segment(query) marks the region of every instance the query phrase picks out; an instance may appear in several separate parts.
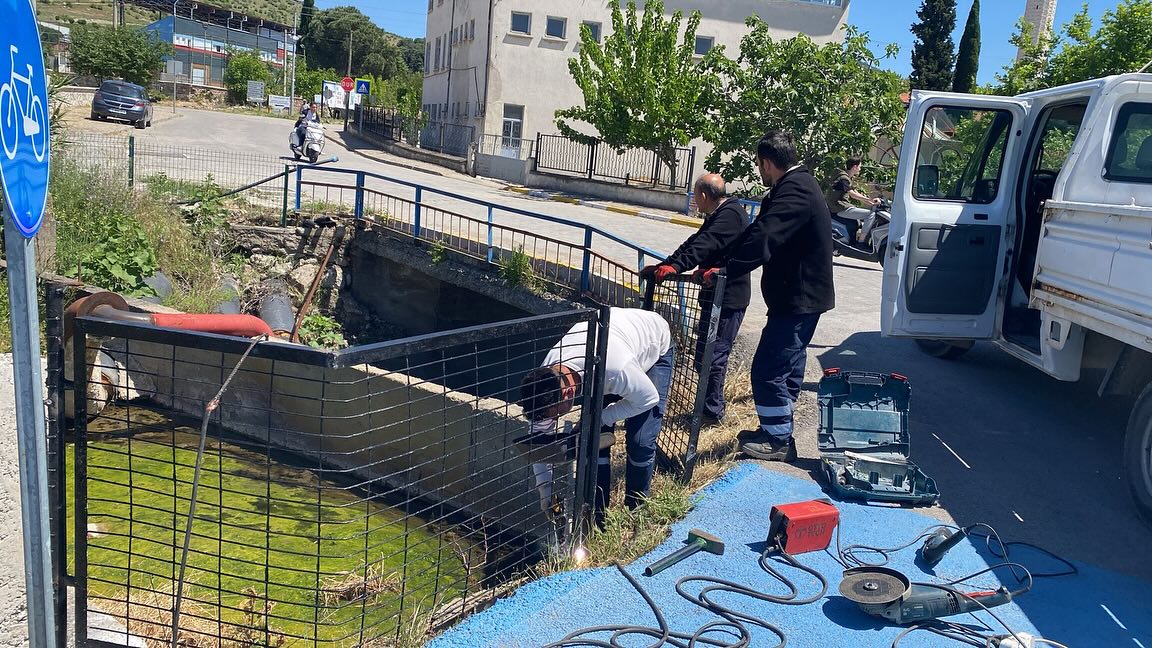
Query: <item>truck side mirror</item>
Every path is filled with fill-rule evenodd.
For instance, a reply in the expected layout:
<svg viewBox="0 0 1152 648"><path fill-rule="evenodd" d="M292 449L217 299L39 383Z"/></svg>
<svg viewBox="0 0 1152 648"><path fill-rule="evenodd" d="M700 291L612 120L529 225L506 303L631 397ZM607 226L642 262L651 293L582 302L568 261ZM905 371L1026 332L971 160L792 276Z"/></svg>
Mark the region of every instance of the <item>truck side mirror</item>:
<svg viewBox="0 0 1152 648"><path fill-rule="evenodd" d="M937 194L939 185L939 169L937 165L926 164L917 166L915 180L916 196L934 196Z"/></svg>

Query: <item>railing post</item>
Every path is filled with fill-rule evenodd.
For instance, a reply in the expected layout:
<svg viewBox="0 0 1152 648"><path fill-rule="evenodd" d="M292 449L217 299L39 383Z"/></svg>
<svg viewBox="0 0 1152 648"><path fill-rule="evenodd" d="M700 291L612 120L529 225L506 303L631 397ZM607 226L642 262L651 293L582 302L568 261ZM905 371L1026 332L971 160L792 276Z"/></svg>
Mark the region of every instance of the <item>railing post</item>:
<svg viewBox="0 0 1152 648"><path fill-rule="evenodd" d="M696 388L689 423L689 437L684 458L683 474L679 478L686 483L691 480L697 458L697 449L702 422L703 410L707 394L708 372L711 367L726 281L726 275L722 272L715 277L713 297L700 314L701 319L697 331L697 336L704 334L704 340L696 340L701 349Z"/></svg>
<svg viewBox="0 0 1152 648"><path fill-rule="evenodd" d="M596 158L596 153L599 141L589 145L589 151L587 175L588 179L591 180L594 174Z"/></svg>
<svg viewBox="0 0 1152 648"><path fill-rule="evenodd" d="M48 388L48 397L45 403L47 414L46 422L49 478L48 485L52 576L53 586L53 614L55 619L56 645L62 648L67 645L67 580L68 532L67 527L68 481L63 439L63 423L61 415L65 394L63 378L64 356L62 319L63 315L64 286L49 282L45 291L47 361L46 384Z"/></svg>
<svg viewBox="0 0 1152 648"><path fill-rule="evenodd" d="M687 169L686 168L685 188L688 189L691 183L693 175L695 171L696 148L694 145L690 150Z"/></svg>
<svg viewBox="0 0 1152 648"><path fill-rule="evenodd" d="M535 154L533 158L533 166L532 170L534 174L539 171L539 158L541 154L542 139L542 135L539 131L537 134L536 143Z"/></svg>
<svg viewBox="0 0 1152 648"><path fill-rule="evenodd" d="M73 431L75 439L74 448L73 484L74 560L74 640L76 646L87 646L88 613L88 567L87 544L88 534L87 503L87 387L91 369L86 362L87 336L80 321L72 337L73 354L72 375L74 406Z"/></svg>
<svg viewBox="0 0 1152 648"><path fill-rule="evenodd" d="M129 187L134 187L135 165L135 139L134 135L130 135L128 139L128 183Z"/></svg>
<svg viewBox="0 0 1152 648"><path fill-rule="evenodd" d="M586 293L591 290L591 251L593 240L593 231L590 227L585 227L585 232L583 258L581 272L580 288L581 292Z"/></svg>
<svg viewBox="0 0 1152 648"><path fill-rule="evenodd" d="M422 187L417 186L415 190L415 201L413 228L413 235L415 238L419 238L421 233Z"/></svg>
<svg viewBox="0 0 1152 648"><path fill-rule="evenodd" d="M302 176L303 166L298 164L296 167L295 207L296 212L300 210L302 205Z"/></svg>
<svg viewBox="0 0 1152 648"><path fill-rule="evenodd" d="M291 171L291 166L286 164L284 166L282 196L282 208L280 222L280 227L285 227L287 223L288 200L289 192L289 178Z"/></svg>
<svg viewBox="0 0 1152 648"><path fill-rule="evenodd" d="M659 179L661 163L660 155L654 152L654 165L652 179L652 185L655 189L659 184Z"/></svg>
<svg viewBox="0 0 1152 648"><path fill-rule="evenodd" d="M490 203L487 208L487 243L488 247L487 254L487 259L489 263L493 263L494 259L494 214L493 207Z"/></svg>
<svg viewBox="0 0 1152 648"><path fill-rule="evenodd" d="M354 207L354 214L356 219L359 220L363 218L365 173L362 171L356 173L356 189Z"/></svg>

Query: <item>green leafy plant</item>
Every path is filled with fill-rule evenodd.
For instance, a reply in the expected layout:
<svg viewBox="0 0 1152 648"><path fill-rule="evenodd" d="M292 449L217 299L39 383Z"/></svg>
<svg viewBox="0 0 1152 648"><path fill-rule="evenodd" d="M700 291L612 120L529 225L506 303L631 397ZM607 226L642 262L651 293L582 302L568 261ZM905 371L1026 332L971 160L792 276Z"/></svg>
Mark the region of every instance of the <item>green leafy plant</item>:
<svg viewBox="0 0 1152 648"><path fill-rule="evenodd" d="M72 31L69 58L73 71L78 74L94 76L98 78L120 78L141 85L147 84L164 66L164 57L172 53L172 46L159 40L151 34L137 29L117 29L113 27L93 24L80 26Z"/></svg>
<svg viewBox="0 0 1152 648"><path fill-rule="evenodd" d="M510 287L523 287L533 291L537 286L537 279L533 270L531 257L525 253L521 245L505 259L501 259L499 274L502 280Z"/></svg>
<svg viewBox="0 0 1152 648"><path fill-rule="evenodd" d="M321 314L315 313L307 315L302 321L299 332L300 338L304 343L314 347L334 350L348 346L340 325L334 318Z"/></svg>
<svg viewBox="0 0 1152 648"><path fill-rule="evenodd" d="M113 291L138 296L152 295L152 290L143 284L143 280L149 278L160 269L155 251L139 222L129 218L120 218L106 222L100 231L100 242L89 248L82 258L79 271L85 281Z"/></svg>
<svg viewBox="0 0 1152 648"><path fill-rule="evenodd" d="M433 241L429 247L429 255L433 264L437 265L447 260L449 256L447 248L439 241Z"/></svg>
<svg viewBox="0 0 1152 648"><path fill-rule="evenodd" d="M257 81L264 82L267 87L273 84L274 76L268 64L262 60L256 52L232 52L229 56L224 76L224 80L229 100L234 103L246 103L248 81Z"/></svg>

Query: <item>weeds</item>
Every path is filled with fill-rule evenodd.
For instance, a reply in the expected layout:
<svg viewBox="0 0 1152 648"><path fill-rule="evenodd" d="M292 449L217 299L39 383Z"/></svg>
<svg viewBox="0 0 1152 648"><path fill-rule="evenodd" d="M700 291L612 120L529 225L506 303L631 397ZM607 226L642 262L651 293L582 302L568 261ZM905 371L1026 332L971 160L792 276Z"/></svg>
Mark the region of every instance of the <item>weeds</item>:
<svg viewBox="0 0 1152 648"><path fill-rule="evenodd" d="M347 341L343 335L341 326L336 320L329 316L317 313L307 315L302 321L299 332L301 341L313 347L335 350L348 346Z"/></svg>
<svg viewBox="0 0 1152 648"><path fill-rule="evenodd" d="M231 638L236 648L281 648L285 645L286 639L283 635L272 631L269 621L269 617L273 604L266 597L261 595L251 586L242 590L246 598L241 606L244 621L231 632Z"/></svg>
<svg viewBox="0 0 1152 648"><path fill-rule="evenodd" d="M525 253L521 245L505 259L501 259L499 273L502 280L510 287L523 287L529 290L535 290L538 281L533 270L531 257Z"/></svg>
<svg viewBox="0 0 1152 648"><path fill-rule="evenodd" d="M354 571L345 571L328 579L321 585L321 598L325 606L334 607L344 602L355 601L369 601L384 593L400 594L402 582L400 571L387 569L388 565L382 561L363 568L363 575Z"/></svg>
<svg viewBox="0 0 1152 648"><path fill-rule="evenodd" d="M434 265L439 265L448 259L448 250L443 244L443 243L437 240L432 242L429 247L429 253L431 261Z"/></svg>

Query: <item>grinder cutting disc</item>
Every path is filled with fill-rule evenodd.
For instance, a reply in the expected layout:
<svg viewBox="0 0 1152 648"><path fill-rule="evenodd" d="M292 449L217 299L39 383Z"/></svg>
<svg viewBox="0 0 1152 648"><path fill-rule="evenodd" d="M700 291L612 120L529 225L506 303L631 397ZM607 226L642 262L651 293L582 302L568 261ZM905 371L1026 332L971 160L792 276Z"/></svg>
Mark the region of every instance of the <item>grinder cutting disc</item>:
<svg viewBox="0 0 1152 648"><path fill-rule="evenodd" d="M839 590L844 597L859 604L872 605L891 603L900 599L910 589L910 583L906 577L898 571L881 567L861 567L845 570Z"/></svg>

